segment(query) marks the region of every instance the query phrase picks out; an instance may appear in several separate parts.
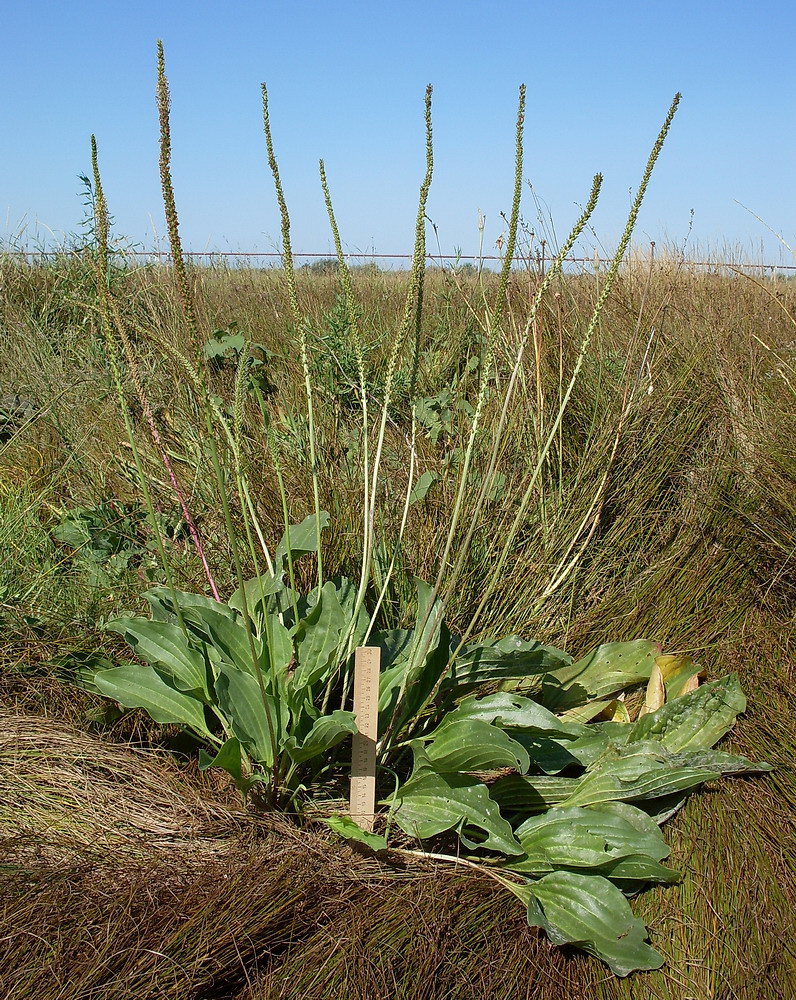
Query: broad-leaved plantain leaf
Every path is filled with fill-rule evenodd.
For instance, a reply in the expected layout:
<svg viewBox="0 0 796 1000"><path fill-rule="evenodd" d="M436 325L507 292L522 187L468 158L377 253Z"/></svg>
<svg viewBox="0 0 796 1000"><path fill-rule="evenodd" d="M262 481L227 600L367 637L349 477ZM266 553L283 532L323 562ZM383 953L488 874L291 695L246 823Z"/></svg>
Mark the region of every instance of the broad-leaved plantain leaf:
<svg viewBox="0 0 796 1000"><path fill-rule="evenodd" d="M504 731L481 720L466 718L443 726L429 737L430 741L425 749L426 759L437 772L476 772L499 770L507 767L524 774L529 769L530 761L527 751Z"/></svg>
<svg viewBox="0 0 796 1000"><path fill-rule="evenodd" d="M539 675L566 668L573 661L569 655L553 647L534 640L524 640L514 635L495 640L488 640L467 646L459 653L442 685L442 691L456 697L490 682L525 678L532 675Z"/></svg>
<svg viewBox="0 0 796 1000"><path fill-rule="evenodd" d="M465 830L475 828L485 835L477 846L508 855L520 854L522 849L513 834L510 824L501 816L497 803L490 798L487 787L476 778L454 773L438 774L431 768L419 743L412 743L415 759L415 769L410 779L388 800L396 806L395 820L406 833L422 840L456 827L462 836ZM463 837L464 842L470 847L470 842Z"/></svg>
<svg viewBox="0 0 796 1000"><path fill-rule="evenodd" d="M660 653L660 645L646 640L603 644L577 661L547 674L543 679L540 700L553 711L562 712L611 695L629 686L649 679L656 658Z"/></svg>
<svg viewBox="0 0 796 1000"><path fill-rule="evenodd" d="M388 846L386 839L382 836L362 829L350 816L329 816L321 819L325 824L342 838L363 843L375 851L387 850Z"/></svg>
<svg viewBox="0 0 796 1000"><path fill-rule="evenodd" d="M753 762L745 757L713 750L689 750L682 753L671 754L670 763L674 766L700 767L707 768L724 776L766 772L773 769L771 765L765 762Z"/></svg>
<svg viewBox="0 0 796 1000"><path fill-rule="evenodd" d="M173 623L139 618L120 618L107 623L106 628L122 635L140 657L170 677L176 688L182 691L201 691L205 699L209 698L208 680L205 659L201 651L191 646L189 637L183 629Z"/></svg>
<svg viewBox="0 0 796 1000"><path fill-rule="evenodd" d="M275 564L285 570L288 562L288 551L294 561L304 555L318 551L319 544L318 523L319 519L321 530L328 526L330 518L328 512L321 511L318 519L314 513L305 518L300 524L289 526L279 543L275 555Z"/></svg>
<svg viewBox="0 0 796 1000"><path fill-rule="evenodd" d="M268 720L259 683L252 674L223 661L219 664L216 685L219 708L228 720L234 734L255 760L269 767L273 765L273 749ZM266 693L266 700L278 750L284 744L289 720L289 710L283 702Z"/></svg>
<svg viewBox="0 0 796 1000"><path fill-rule="evenodd" d="M238 588L229 599L228 606L242 614L244 609L244 595L246 600L246 606L251 616L262 615L265 611L268 604L267 598L272 597L285 589L284 575L281 571L272 574L264 574L246 581L243 588Z"/></svg>
<svg viewBox="0 0 796 1000"><path fill-rule="evenodd" d="M634 971L659 969L663 963L663 957L646 943L647 932L643 922L635 917L622 892L603 877L562 871L551 873L530 886L532 895L528 907L529 925L542 927L554 945L572 944L603 960L617 976L626 976Z"/></svg>
<svg viewBox="0 0 796 1000"><path fill-rule="evenodd" d="M615 801L630 802L657 798L692 789L719 776L718 772L707 768L691 767L674 768L660 758L647 754L639 754L601 763L583 776L574 792L562 805L567 806L583 806Z"/></svg>
<svg viewBox="0 0 796 1000"><path fill-rule="evenodd" d="M523 849L524 855L506 862L505 867L527 874L545 874L561 869L590 869L619 878L641 881L675 881L679 874L659 864L670 852L655 822L637 809L638 817L633 823L623 810L573 807L551 809L545 813L528 819L517 828L515 834ZM632 859L623 867L617 862Z"/></svg>
<svg viewBox="0 0 796 1000"><path fill-rule="evenodd" d="M441 733L445 727L466 719L479 720L501 728L521 729L535 732L555 734L567 739L585 736L590 733L589 727L565 723L542 705L528 698L508 692L500 692L482 697L471 696L463 700L458 707L447 714L436 732Z"/></svg>
<svg viewBox="0 0 796 1000"><path fill-rule="evenodd" d="M415 577L418 606L416 623L412 636L412 640L406 655L406 670L400 686L400 695L396 700L396 713L393 724L397 733L404 723L419 711L433 690L448 662L450 647L450 635L444 621L443 606L432 587Z"/></svg>
<svg viewBox="0 0 796 1000"><path fill-rule="evenodd" d="M183 613L188 627L217 652L223 660L254 675L258 665L263 666L263 645L256 635L252 635L256 663L253 661L252 652L246 629L241 619L236 616L231 618L222 610L223 604L215 607L193 607L184 609Z"/></svg>
<svg viewBox="0 0 796 1000"><path fill-rule="evenodd" d="M580 782L579 778L562 778L543 775L528 775L510 774L494 783L490 789L490 795L505 812L529 815L543 812L552 806L565 801L573 795Z"/></svg>
<svg viewBox="0 0 796 1000"><path fill-rule="evenodd" d="M290 684L297 694L325 679L336 664L335 657L347 622L333 582L327 581L322 588L317 602L306 618L299 624L296 634L297 665Z"/></svg>
<svg viewBox="0 0 796 1000"><path fill-rule="evenodd" d="M657 657L656 661L661 671L665 686L666 700L670 701L680 696L684 688L692 678L702 676L703 668L689 656L674 654L664 654Z"/></svg>
<svg viewBox="0 0 796 1000"><path fill-rule="evenodd" d="M336 710L329 715L323 715L316 719L308 733L299 745L295 739L288 738L285 745L291 759L297 762L302 762L316 757L340 743L348 736L358 731L353 711Z"/></svg>
<svg viewBox="0 0 796 1000"><path fill-rule="evenodd" d="M177 690L168 679L157 672L154 667L147 665L130 664L97 673L94 678L94 683L100 693L129 708L144 708L156 722L185 724L201 735L210 735L206 725L202 702L196 698Z"/></svg>
<svg viewBox="0 0 796 1000"><path fill-rule="evenodd" d="M370 624L370 618L364 606L360 606L355 616L358 586L349 579L343 576L331 578L337 592L337 597L345 617L347 629L350 633L345 649L341 648L339 652L339 658L345 657L346 653L363 644L365 636Z"/></svg>
<svg viewBox="0 0 796 1000"><path fill-rule="evenodd" d="M239 785L242 781L242 765L241 746L239 740L235 737L230 737L212 758L206 751L200 750L199 757L199 767L202 771L212 768L219 768L228 772Z"/></svg>
<svg viewBox="0 0 796 1000"><path fill-rule="evenodd" d="M723 678L703 685L694 691L667 703L655 712L645 715L633 725L628 734L628 742L655 739L673 752L689 749L711 748L731 728L737 716L745 710L746 702L736 674L731 674Z"/></svg>
<svg viewBox="0 0 796 1000"><path fill-rule="evenodd" d="M379 647L381 654L381 665L379 695L379 734L384 732L392 719L405 675L414 634L412 630L399 629L373 632L369 641L370 645Z"/></svg>
<svg viewBox="0 0 796 1000"><path fill-rule="evenodd" d="M152 609L152 619L167 621L174 621L176 617L176 605L183 611L190 608L211 608L225 614L231 618L235 618L235 611L226 605L222 604L210 597L180 591L165 587L150 588L144 595Z"/></svg>

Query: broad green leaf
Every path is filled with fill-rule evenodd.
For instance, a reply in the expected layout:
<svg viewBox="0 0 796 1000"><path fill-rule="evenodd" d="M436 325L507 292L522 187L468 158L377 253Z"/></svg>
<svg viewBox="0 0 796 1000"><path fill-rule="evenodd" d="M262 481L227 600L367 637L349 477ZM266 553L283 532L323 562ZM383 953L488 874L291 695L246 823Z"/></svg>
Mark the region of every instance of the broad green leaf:
<svg viewBox="0 0 796 1000"><path fill-rule="evenodd" d="M241 745L237 738L231 736L218 751L213 758L201 749L199 756L199 766L202 771L212 768L219 768L225 770L235 779L236 783L240 784L242 780L242 768Z"/></svg>
<svg viewBox="0 0 796 1000"><path fill-rule="evenodd" d="M279 543L275 556L275 564L284 571L287 567L288 551L294 561L306 554L317 552L319 547L318 526L318 520L314 513L304 519L300 524L289 526ZM328 526L330 518L326 511L320 511L320 530Z"/></svg>
<svg viewBox="0 0 796 1000"><path fill-rule="evenodd" d="M627 802L657 798L692 789L719 776L718 772L705 768L674 768L647 753L630 757L622 757L603 764L583 776L572 796L563 802L562 806L593 805L613 801Z"/></svg>
<svg viewBox="0 0 796 1000"><path fill-rule="evenodd" d="M284 573L278 572L273 575L265 574L251 579L245 582L243 588L238 588L231 596L228 603L229 607L236 610L242 614L244 609L244 594L246 599L246 606L251 616L257 614L261 615L265 612L264 599L273 596L286 588L283 578Z"/></svg>
<svg viewBox="0 0 796 1000"><path fill-rule="evenodd" d="M567 724L543 706L528 698L508 692L500 692L484 697L471 696L462 701L457 708L447 714L436 732L440 733L447 726L466 719L479 720L501 728L521 729L542 733L557 734L565 738L574 738L587 735L590 731L588 727Z"/></svg>
<svg viewBox="0 0 796 1000"><path fill-rule="evenodd" d="M254 676L258 666L262 669L266 666L262 641L254 634L251 645L242 620L230 617L219 609L224 606L214 607L193 607L184 609L184 616L189 627L215 650L223 660ZM252 654L252 644L254 649L254 660Z"/></svg>
<svg viewBox="0 0 796 1000"><path fill-rule="evenodd" d="M530 763L528 754L521 744L510 737L506 732L479 719L464 719L441 727L438 733L433 733L425 750L426 758L437 772L474 772L489 771L511 768L523 774L529 769Z"/></svg>
<svg viewBox="0 0 796 1000"><path fill-rule="evenodd" d="M379 729L382 730L390 720L400 691L401 682L404 676L406 667L406 663L401 663L380 672L379 685L379 705L380 721Z"/></svg>
<svg viewBox="0 0 796 1000"><path fill-rule="evenodd" d="M379 732L383 733L391 721L404 678L413 639L413 630L387 630L371 633L370 644L379 647L381 652L381 664L379 698Z"/></svg>
<svg viewBox="0 0 796 1000"><path fill-rule="evenodd" d="M647 932L643 922L635 918L622 892L603 877L562 871L552 873L531 885L532 898L527 909L529 925L542 927L554 945L572 944L603 960L617 976L626 976L633 971L659 969L663 963L663 957L646 943Z"/></svg>
<svg viewBox="0 0 796 1000"><path fill-rule="evenodd" d="M314 723L306 736L299 746L295 739L289 738L286 742L286 748L292 760L298 763L311 759L324 753L357 731L356 719L352 711L337 710L328 715L320 716Z"/></svg>
<svg viewBox="0 0 796 1000"><path fill-rule="evenodd" d="M255 760L271 768L274 762L270 729L261 691L258 681L252 674L222 661L219 665L219 672L216 683L219 707L229 722L234 734ZM266 693L265 700L268 706L278 750L284 742L289 718L288 707Z"/></svg>
<svg viewBox="0 0 796 1000"><path fill-rule="evenodd" d="M334 656L337 651L347 622L333 582L329 581L323 585L317 603L306 618L299 624L296 634L297 666L292 676L291 685L298 694L326 679L330 671L336 664Z"/></svg>
<svg viewBox="0 0 796 1000"><path fill-rule="evenodd" d="M269 613L263 621L263 630L260 637L263 643L263 658L262 662L265 679L267 683L273 671L278 678L284 678L293 660L293 641L288 630L280 620L278 614Z"/></svg>
<svg viewBox="0 0 796 1000"><path fill-rule="evenodd" d="M121 634L134 649L137 655L170 677L177 689L184 691L201 691L205 697L209 697L207 670L204 657L201 651L191 647L188 635L178 626L172 623L141 618L124 618L110 621L105 628Z"/></svg>
<svg viewBox="0 0 796 1000"><path fill-rule="evenodd" d="M737 716L745 710L746 702L736 674L731 674L723 678L703 685L692 692L669 702L656 711L640 718L629 731L628 742L643 740L658 740L671 751L712 747L732 726Z"/></svg>
<svg viewBox="0 0 796 1000"><path fill-rule="evenodd" d="M540 700L553 711L560 712L612 695L630 686L649 679L656 658L660 653L660 645L643 639L630 642L610 643L599 647L577 661L547 674L543 679Z"/></svg>
<svg viewBox="0 0 796 1000"><path fill-rule="evenodd" d="M531 730L512 730L511 734L514 738L526 751L532 764L531 770L537 770L549 775L554 775L580 767L580 761L569 750L569 741L555 738L543 733L537 733Z"/></svg>
<svg viewBox="0 0 796 1000"><path fill-rule="evenodd" d="M531 675L539 675L566 668L573 660L566 653L534 640L524 640L515 635L496 640L488 640L465 647L456 658L442 686L443 690L457 697L475 688L490 682L525 678Z"/></svg>
<svg viewBox="0 0 796 1000"><path fill-rule="evenodd" d="M629 728L626 724L608 723L597 723L585 727L584 735L565 744L567 751L580 762L583 766L588 768L609 752L619 753L626 741Z"/></svg>
<svg viewBox="0 0 796 1000"><path fill-rule="evenodd" d="M610 872L613 877L640 880L674 881L678 874L658 864L671 853L656 824L641 812L640 819L633 823L623 812L610 809L572 807L551 809L542 815L531 817L514 831L525 854L506 863L506 867L527 874L544 874L563 869L594 869L603 874ZM633 859L624 868L616 863L626 859Z"/></svg>
<svg viewBox="0 0 796 1000"><path fill-rule="evenodd" d="M235 612L225 604L220 603L212 598L171 589L167 587L156 587L151 589L144 594L152 609L152 617L158 620L172 620L175 613L175 598L177 604L182 611L191 608L210 608L226 614L230 618L235 618Z"/></svg>
<svg viewBox="0 0 796 1000"><path fill-rule="evenodd" d="M656 657L656 661L661 671L664 681L667 701L670 701L682 695L684 686L693 678L702 674L702 667L690 657L683 655L667 654Z"/></svg>
<svg viewBox="0 0 796 1000"><path fill-rule="evenodd" d="M386 840L383 836L361 829L350 816L333 816L320 819L342 838L363 843L376 852L389 848Z"/></svg>
<svg viewBox="0 0 796 1000"><path fill-rule="evenodd" d="M433 588L415 577L418 605L416 622L407 656L407 664L401 687L401 695L395 707L399 716L395 723L396 732L410 718L417 713L433 690L448 661L450 645L450 635L444 622L442 602L434 595Z"/></svg>
<svg viewBox="0 0 796 1000"><path fill-rule="evenodd" d="M370 645L379 646L381 653L381 669L383 673L396 667L405 667L408 661L414 636L413 630L401 629L394 630L374 631L370 639Z"/></svg>
<svg viewBox="0 0 796 1000"><path fill-rule="evenodd" d="M187 725L199 734L210 735L205 720L202 702L189 695L179 691L151 666L130 664L97 673L94 678L94 684L101 694L112 699L129 708L144 708L157 723L178 723Z"/></svg>
<svg viewBox="0 0 796 1000"><path fill-rule="evenodd" d="M332 579L337 592L337 597L344 614L347 630L354 617L358 590L358 586L346 577L336 577ZM364 606L360 606L346 645L348 650L353 650L362 644L370 623L370 618ZM346 650L342 648L339 653L340 658L345 655Z"/></svg>
<svg viewBox="0 0 796 1000"><path fill-rule="evenodd" d="M585 724L598 717L612 705L614 701L613 697L609 697L600 700L590 701L566 710L561 713L561 717L562 721L573 724ZM542 697L546 697L543 692Z"/></svg>
<svg viewBox="0 0 796 1000"><path fill-rule="evenodd" d="M639 801L635 804L660 826L667 822L684 806L689 793L684 793L675 793L671 795L645 801Z"/></svg>
<svg viewBox="0 0 796 1000"><path fill-rule="evenodd" d="M432 471L426 471L419 477L412 490L409 497L409 504L412 505L425 499L430 489L436 481L440 478L439 473Z"/></svg>
<svg viewBox="0 0 796 1000"><path fill-rule="evenodd" d="M530 775L510 774L494 783L490 789L490 795L505 811L531 815L542 812L549 808L570 798L579 785L580 778L562 778L543 775Z"/></svg>
<svg viewBox="0 0 796 1000"><path fill-rule="evenodd" d="M501 815L496 802L491 799L487 787L478 779L457 773L439 774L431 769L419 744L414 742L415 769L411 777L390 800L396 807L395 820L406 833L423 840L453 828L458 829L463 840L469 847L469 842L463 836L465 829L475 828L487 836L477 846L509 855L521 854L521 848L514 836L510 825Z"/></svg>
<svg viewBox="0 0 796 1000"><path fill-rule="evenodd" d="M771 765L765 762L754 762L742 756L711 750L696 750L673 754L670 759L670 763L674 766L694 767L707 768L722 775L734 775L766 772L773 769Z"/></svg>

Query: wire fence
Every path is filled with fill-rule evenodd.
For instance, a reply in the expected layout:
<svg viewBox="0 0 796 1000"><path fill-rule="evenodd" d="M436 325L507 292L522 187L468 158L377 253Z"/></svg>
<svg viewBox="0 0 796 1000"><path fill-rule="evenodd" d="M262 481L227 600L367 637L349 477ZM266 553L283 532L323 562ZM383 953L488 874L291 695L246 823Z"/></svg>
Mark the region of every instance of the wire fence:
<svg viewBox="0 0 796 1000"><path fill-rule="evenodd" d="M779 273L796 273L796 264L693 259L666 254L656 257L652 254L645 256L629 256L624 261L648 264L653 261L678 266L727 271L757 272L765 276L775 276ZM214 251L185 251L182 256L195 264L237 263L263 261L270 263L281 263L282 255L279 251ZM434 254L428 253L425 260L432 265L488 264L494 262L504 263L501 255ZM33 263L64 257L81 256L81 249L61 249L54 250L0 250L0 257L9 256ZM414 255L407 253L352 252L345 255L347 261L362 261L366 264L382 261L411 261ZM170 251L124 249L116 251L117 256L168 265L172 259ZM556 260L556 256L539 251L526 255L518 255L513 258L513 264L542 269ZM567 256L563 263L599 269L610 263L612 257L595 254L588 256ZM332 253L304 252L293 252L294 261L318 262L327 261L336 266L336 259Z"/></svg>

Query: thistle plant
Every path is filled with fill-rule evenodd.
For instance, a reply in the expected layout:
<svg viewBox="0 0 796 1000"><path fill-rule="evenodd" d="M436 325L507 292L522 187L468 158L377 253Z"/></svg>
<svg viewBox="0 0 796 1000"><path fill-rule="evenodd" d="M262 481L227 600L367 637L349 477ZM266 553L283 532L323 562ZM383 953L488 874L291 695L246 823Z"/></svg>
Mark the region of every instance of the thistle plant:
<svg viewBox="0 0 796 1000"><path fill-rule="evenodd" d="M586 207L535 290L505 373L497 360L507 354L506 305L517 238L522 185L525 88L519 90L512 205L504 256L493 302L483 301L480 378L435 581L415 580L414 622L392 629L383 609L406 529L417 468L417 412L409 420L407 465L397 535L380 537L385 443L398 370L408 360L414 390L422 330L426 248L426 205L433 174L432 89L425 91L425 171L420 186L411 272L399 321L391 336L375 416L360 315L323 160L319 169L358 372L362 543L357 579L326 575L322 549L330 514L322 509L309 319L301 310L291 244L290 219L273 144L266 86L261 91L266 148L281 220L283 272L303 377L314 510L297 524L292 519L270 404L251 375L248 343L238 354L231 422L210 391L206 374L173 344L161 346L181 366L204 414L213 474L228 534L237 588L228 596L196 594L178 590L172 580L145 593L152 615L117 619L107 627L125 637L139 662L97 671L84 682L99 694L191 731L199 746L200 767L227 771L244 797L259 787L271 805L325 821L336 833L383 853L430 858L484 872L523 902L531 925L543 927L556 944L573 943L604 960L618 976L663 964L626 900L646 884L677 881L660 828L706 780L765 770L767 766L713 749L746 705L735 675L704 683L701 665L643 639L602 645L577 659L535 638L480 636L480 621L525 523L631 237L643 197L679 102L676 95L650 155L619 246L606 273L557 409L544 434L474 614L459 636L445 619L508 440L509 409L544 299L595 208L602 178L596 174ZM363 831L327 796L330 783L338 782L343 797L357 719L348 706L354 651L365 643L382 651L378 701L378 781L381 797L375 832ZM256 400L277 483L283 522L278 543L268 546L244 464L244 409L250 387ZM189 340L202 340L183 257L170 170L169 93L161 44L157 45L161 179L176 285ZM142 396L131 341L120 333L128 370L122 371L113 330L122 328L121 315L107 292L107 214L94 151L100 245L97 272L108 358L123 409L125 376ZM464 531L461 524L477 458L486 468ZM385 572L377 579L373 564L379 544L390 552ZM490 439L481 441L484 415L500 402ZM551 585L570 570L579 528ZM300 591L302 561L314 564L313 587ZM125 411L148 509L154 508ZM494 399L498 377L506 383L502 401Z"/></svg>

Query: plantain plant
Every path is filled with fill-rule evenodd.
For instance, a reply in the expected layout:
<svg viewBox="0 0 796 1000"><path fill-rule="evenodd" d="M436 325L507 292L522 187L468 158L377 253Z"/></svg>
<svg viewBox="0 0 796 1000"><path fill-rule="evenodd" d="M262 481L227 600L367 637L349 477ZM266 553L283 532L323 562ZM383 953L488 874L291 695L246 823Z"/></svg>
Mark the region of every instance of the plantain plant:
<svg viewBox="0 0 796 1000"><path fill-rule="evenodd" d="M371 632L368 642L382 650L379 695L379 773L400 778L382 804L407 836L424 842L456 835L470 863L479 863L527 906L529 923L543 927L555 944L574 943L604 960L617 975L661 966L662 958L646 942L644 924L633 916L626 898L650 883L673 883L680 874L662 863L670 853L659 828L702 783L723 776L765 770L768 766L712 749L746 706L736 675L697 686L700 667L687 657L663 656L657 644L643 640L602 645L577 661L554 647L515 636L464 644L447 629L441 604L427 584L417 580L417 619L414 628ZM244 794L257 782L278 789L277 804L294 806L310 799L322 771L347 767L356 718L350 709L323 710L324 692L348 667L354 648L364 641L371 618L356 603L355 585L348 579L332 579L302 596L286 582L289 534L293 561L318 550L316 521L313 515L290 529L277 548L275 573L251 579L226 602L158 587L147 592L152 617L117 619L106 627L123 635L140 661L93 673L91 689L127 707L144 708L155 721L185 725L207 749L200 750L200 767L225 769ZM361 831L350 818L337 815L328 820L335 832L381 851L390 847L386 836ZM624 707L624 693L647 683L649 705L666 700L631 723ZM241 609L248 606L254 641L253 659Z"/></svg>
<svg viewBox="0 0 796 1000"><path fill-rule="evenodd" d="M201 744L200 767L224 769L244 796L256 788L275 807L323 812L330 776L345 774L357 720L349 705L354 652L362 644L381 648L377 753L381 811L376 833L362 831L351 818L326 808L332 829L377 851L399 851L483 869L525 904L530 925L542 927L555 944L572 943L604 960L618 976L663 964L626 900L649 883L671 883L680 876L663 863L670 853L659 827L705 781L768 768L713 749L746 705L735 675L700 685L700 668L687 657L663 656L657 644L644 640L603 645L577 660L545 643L520 637L479 638L479 622L538 490L591 341L631 236L642 198L677 107L677 95L655 143L616 254L607 272L556 415L549 425L477 609L462 635L451 634L443 605L455 592L479 513L495 487L508 409L544 295L594 211L602 178L596 176L585 210L535 291L524 328L505 339L506 300L518 225L522 177L525 92L521 87L517 121L514 190L504 261L493 300L484 286L479 390L457 476L448 532L434 584L415 579L414 625L386 629L383 605L399 554L409 512L429 474L416 475L417 406L408 429L408 476L397 536L385 560L376 514L386 430L396 374L404 361L411 398L418 399L417 372L423 309L426 203L432 175L431 87L425 97L426 169L420 189L413 261L405 304L380 381L381 403L373 410L353 281L345 259L324 164L319 173L338 257L342 305L359 383L362 540L358 579L324 576L323 533L330 519L321 506L308 320L302 314L293 266L288 212L272 141L266 87L262 91L267 155L282 219L283 265L306 397L306 419L313 513L292 525L268 404L251 369L251 348L243 337L236 339L235 397L231 418L209 390L202 368L169 344L161 345L182 367L205 415L212 469L232 553L238 589L225 601L205 558L204 543L172 476L213 597L179 591L160 545L166 585L149 590L150 617L122 617L107 626L127 639L138 662L80 674L86 687L129 708L143 708L155 721L187 727ZM249 388L257 399L281 497L284 535L272 551L266 543L242 457L242 399ZM109 367L123 409L127 375L142 398L133 346L107 280L107 211L93 144L99 250L97 276ZM161 177L178 292L187 330L196 344L203 342L182 253L170 171L169 96L163 53L158 47L158 99L161 127ZM483 417L495 384L496 359L510 341L515 352L505 385L497 427L483 452ZM488 458L466 530L461 523L477 449ZM153 503L125 409L126 422L146 504L157 533ZM644 706L633 721L625 695L646 688ZM568 552L552 586L560 586L578 562ZM154 417L146 417L154 444L160 448ZM315 581L307 593L298 589L298 578ZM458 839L455 854L443 849Z"/></svg>

